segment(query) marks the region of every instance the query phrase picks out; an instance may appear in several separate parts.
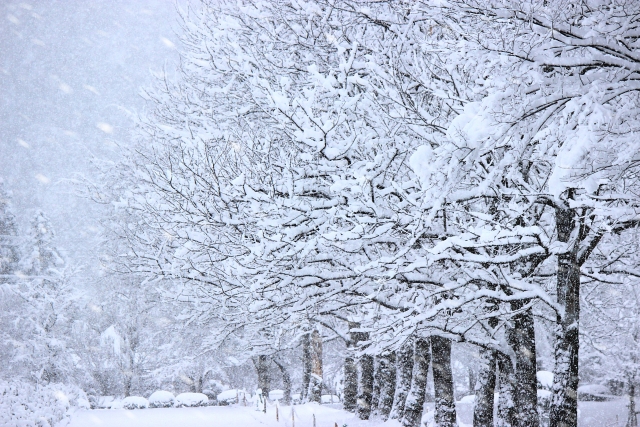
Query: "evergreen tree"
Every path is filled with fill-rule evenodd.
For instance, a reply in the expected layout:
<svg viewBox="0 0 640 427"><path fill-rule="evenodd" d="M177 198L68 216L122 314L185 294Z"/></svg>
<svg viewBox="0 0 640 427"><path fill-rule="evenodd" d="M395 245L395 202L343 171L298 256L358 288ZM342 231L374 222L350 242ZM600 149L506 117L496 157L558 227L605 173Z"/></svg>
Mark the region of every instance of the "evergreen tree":
<svg viewBox="0 0 640 427"><path fill-rule="evenodd" d="M0 277L14 274L17 268L20 257L18 238L19 237L15 217L13 213L9 193L5 188L2 180L0 177Z"/></svg>

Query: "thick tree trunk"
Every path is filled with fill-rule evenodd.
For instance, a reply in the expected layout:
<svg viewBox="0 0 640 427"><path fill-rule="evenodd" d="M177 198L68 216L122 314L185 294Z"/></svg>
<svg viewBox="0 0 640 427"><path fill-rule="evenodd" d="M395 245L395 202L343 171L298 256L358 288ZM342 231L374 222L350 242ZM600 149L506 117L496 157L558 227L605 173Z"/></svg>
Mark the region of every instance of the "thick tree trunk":
<svg viewBox="0 0 640 427"><path fill-rule="evenodd" d="M343 402L343 406L346 411L355 412L357 403L358 379L357 367L354 358L349 356L345 358L344 367L344 381Z"/></svg>
<svg viewBox="0 0 640 427"><path fill-rule="evenodd" d="M635 401L635 385L632 379L629 382L629 397L628 418L625 427L638 427L636 408Z"/></svg>
<svg viewBox="0 0 640 427"><path fill-rule="evenodd" d="M323 370L322 337L317 329L312 332L310 340L310 349L311 371L308 395L308 400L311 402L321 403L321 399L323 382Z"/></svg>
<svg viewBox="0 0 640 427"><path fill-rule="evenodd" d="M283 363L275 359L272 359L281 372L284 390L282 401L282 405L291 405L292 384L290 375Z"/></svg>
<svg viewBox="0 0 640 427"><path fill-rule="evenodd" d="M364 355L359 358L358 368L359 388L357 403L357 415L361 420L365 420L369 419L371 411L371 405L373 385L373 372L374 368L373 363L373 357L369 355Z"/></svg>
<svg viewBox="0 0 640 427"><path fill-rule="evenodd" d="M401 422L404 427L420 427L425 398L427 380L430 358L429 339L419 338L415 340L413 370L412 374L411 387L406 399L403 416Z"/></svg>
<svg viewBox="0 0 640 427"><path fill-rule="evenodd" d="M130 395L132 383L132 377L130 374L126 373L124 376L124 397L129 397Z"/></svg>
<svg viewBox="0 0 640 427"><path fill-rule="evenodd" d="M517 424L515 420L516 414L516 410L514 400L514 392L516 385L516 380L512 360L507 356L503 354L497 354L498 369L499 375L499 394L497 414L495 427L513 427Z"/></svg>
<svg viewBox="0 0 640 427"><path fill-rule="evenodd" d="M580 268L577 257L577 243L558 256L557 269L557 297L558 303L564 311L557 319L555 353L556 364L554 373L553 396L550 413L550 427L577 427L577 397L578 375L579 330L580 308ZM575 213L573 209L556 208L556 224L558 241L562 243L569 243L575 224Z"/></svg>
<svg viewBox="0 0 640 427"><path fill-rule="evenodd" d="M514 402L517 409L516 422L516 427L539 427L539 416L537 408L537 373L534 320L532 310L530 308L513 316L513 327L508 330L507 338L515 354L516 369L515 374L516 386L514 392ZM510 308L515 311L523 309L530 301L515 301Z"/></svg>
<svg viewBox="0 0 640 427"><path fill-rule="evenodd" d="M380 384L380 355L374 357L374 378L372 394L371 405L371 416L373 417L377 416L378 412L377 410L379 402Z"/></svg>
<svg viewBox="0 0 640 427"><path fill-rule="evenodd" d="M380 356L379 373L378 377L380 386L379 391L379 399L377 409L378 414L383 421L386 421L389 417L393 405L396 386L396 352L390 352Z"/></svg>
<svg viewBox="0 0 640 427"><path fill-rule="evenodd" d="M412 340L408 340L403 346L402 348L396 351L396 387L392 409L390 414L390 418L395 419L402 419L407 396L411 387L413 366L413 344Z"/></svg>
<svg viewBox="0 0 640 427"><path fill-rule="evenodd" d="M473 425L475 427L494 427L494 397L496 382L496 351L488 349L481 349L479 358L477 380L475 386L475 395Z"/></svg>
<svg viewBox="0 0 640 427"><path fill-rule="evenodd" d="M371 405L373 388L374 370L374 363L373 356L367 355L362 355L358 360L358 395L356 412L360 420L365 420L369 419L371 412ZM369 333L356 332L351 335L355 335L355 339L352 338L356 343L369 340Z"/></svg>
<svg viewBox="0 0 640 427"><path fill-rule="evenodd" d="M451 340L449 339L437 336L431 336L431 348L433 364L432 369L433 373L435 404L435 414L434 418L436 423L439 427L457 427L452 371L451 366Z"/></svg>
<svg viewBox="0 0 640 427"><path fill-rule="evenodd" d="M478 375L475 369L470 366L467 369L468 381L468 385L469 395L473 395L475 393L477 382L477 375Z"/></svg>
<svg viewBox="0 0 640 427"><path fill-rule="evenodd" d="M302 382L301 395L300 397L302 402L307 402L307 396L311 379L311 333L302 336L302 355L303 369Z"/></svg>
<svg viewBox="0 0 640 427"><path fill-rule="evenodd" d="M269 360L268 356L264 355L259 355L254 360L254 365L257 373L258 379L258 388L262 390L262 394L266 400L268 399L271 386L271 380L269 370Z"/></svg>
<svg viewBox="0 0 640 427"><path fill-rule="evenodd" d="M474 406L474 427L494 427L495 390L496 392L497 351L489 349L480 349L479 362L474 390L475 397ZM489 297L485 303L485 309L487 313L496 313L499 308L499 301ZM497 317L489 317L488 324L494 332L497 327L499 322ZM495 286L489 286L489 290L495 290Z"/></svg>
<svg viewBox="0 0 640 427"><path fill-rule="evenodd" d="M358 383L358 375L356 363L353 353L355 352L358 343L353 340L358 337L355 333L350 333L350 340L347 346L349 354L345 359L344 366L344 384L343 407L346 411L355 412L357 405ZM356 323L350 321L349 325L349 329L352 330L360 326Z"/></svg>

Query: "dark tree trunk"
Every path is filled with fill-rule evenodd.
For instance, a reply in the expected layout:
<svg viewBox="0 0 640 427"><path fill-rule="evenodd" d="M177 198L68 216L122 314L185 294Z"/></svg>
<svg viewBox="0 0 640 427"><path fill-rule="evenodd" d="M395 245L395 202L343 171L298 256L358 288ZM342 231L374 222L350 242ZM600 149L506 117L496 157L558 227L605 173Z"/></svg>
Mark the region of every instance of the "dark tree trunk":
<svg viewBox="0 0 640 427"><path fill-rule="evenodd" d="M427 380L430 358L429 339L419 338L415 340L413 369L412 376L411 387L406 399L403 416L401 422L404 427L420 427L425 398Z"/></svg>
<svg viewBox="0 0 640 427"><path fill-rule="evenodd" d="M357 415L361 420L365 420L369 419L371 411L371 405L373 385L373 357L369 355L364 355L359 358L359 367L358 372L359 382L359 389L357 403Z"/></svg>
<svg viewBox="0 0 640 427"><path fill-rule="evenodd" d="M356 412L360 420L365 420L369 419L371 412L371 405L373 388L374 370L374 363L373 356L369 355L362 355L358 360L358 395ZM356 343L369 340L369 333L356 332L352 334L352 340ZM353 338L355 334L355 339Z"/></svg>
<svg viewBox="0 0 640 427"><path fill-rule="evenodd" d="M630 379L628 384L629 392L629 400L628 415L628 419L625 427L638 427L636 408L635 401L635 385L632 378Z"/></svg>
<svg viewBox="0 0 640 427"><path fill-rule="evenodd" d="M469 395L473 395L475 393L477 382L477 372L472 367L468 367L467 371L468 377L468 383Z"/></svg>
<svg viewBox="0 0 640 427"><path fill-rule="evenodd" d="M496 351L488 349L481 349L479 359L477 379L475 386L475 395L473 425L475 427L494 427L494 397L496 382Z"/></svg>
<svg viewBox="0 0 640 427"><path fill-rule="evenodd" d="M378 412L377 408L379 403L380 383L380 356L374 356L374 378L372 394L371 405L371 416L377 416Z"/></svg>
<svg viewBox="0 0 640 427"><path fill-rule="evenodd" d="M308 400L311 402L321 403L323 380L323 365L322 342L322 337L317 329L312 332L310 340L310 349L311 371L308 396Z"/></svg>
<svg viewBox="0 0 640 427"><path fill-rule="evenodd" d="M377 408L378 414L384 422L388 419L393 405L396 386L396 352L390 352L380 356L379 370L380 374L378 375L380 387L379 392L379 400Z"/></svg>
<svg viewBox="0 0 640 427"><path fill-rule="evenodd" d="M517 409L516 422L516 427L539 427L539 416L537 408L537 373L534 320L531 308L516 314L513 318L513 327L507 331L507 339L515 354L515 360L516 364L515 373L516 386L514 392L514 402ZM513 311L521 310L530 302L521 300L510 304Z"/></svg>
<svg viewBox="0 0 640 427"><path fill-rule="evenodd" d="M268 399L271 385L271 380L269 370L269 360L268 356L264 355L259 355L254 360L254 365L257 373L258 379L258 388L260 388L265 399Z"/></svg>
<svg viewBox="0 0 640 427"><path fill-rule="evenodd" d="M577 427L577 397L578 375L579 329L580 307L580 267L578 263L577 250L578 245L574 244L565 252L558 255L557 268L557 299L564 312L558 315L556 331L555 358L556 364L554 373L553 396L550 413L550 427ZM556 208L556 223L558 242L568 243L575 226L575 211L570 208Z"/></svg>
<svg viewBox="0 0 640 427"><path fill-rule="evenodd" d="M310 333L302 336L302 351L303 373L302 377L301 402L307 402L307 395L311 379L311 337Z"/></svg>
<svg viewBox="0 0 640 427"><path fill-rule="evenodd" d="M440 427L456 427L456 413L454 395L453 381L451 365L451 340L449 339L437 336L431 336L431 345L433 365L432 369L433 373L435 404L435 423Z"/></svg>
<svg viewBox="0 0 640 427"><path fill-rule="evenodd" d="M283 363L282 363L276 359L272 359L281 372L284 390L282 401L282 405L291 405L291 398L292 384L290 375Z"/></svg>
<svg viewBox="0 0 640 427"><path fill-rule="evenodd" d="M474 390L475 397L474 408L474 427L494 427L494 415L496 383L497 359L497 351L485 348L480 350L479 359L479 363ZM488 298L484 307L487 313L496 313L499 308L499 301L491 298ZM498 327L499 322L497 317L489 317L488 324L493 332ZM495 290L495 286L489 286L489 290Z"/></svg>
<svg viewBox="0 0 640 427"><path fill-rule="evenodd" d="M395 419L402 419L404 414L404 409L407 396L411 387L413 366L413 345L412 340L408 340L403 346L402 348L396 351L396 387L392 409L390 414L390 418Z"/></svg>
<svg viewBox="0 0 640 427"><path fill-rule="evenodd" d="M358 383L357 385L358 377L357 368L354 357L345 357L344 368L344 381L343 402L343 406L346 411L355 412L357 403Z"/></svg>
<svg viewBox="0 0 640 427"><path fill-rule="evenodd" d="M515 375L512 361L507 355L497 353L497 357L499 377L499 393L496 427L515 427L515 422L516 410L514 402L514 392L516 385Z"/></svg>
<svg viewBox="0 0 640 427"><path fill-rule="evenodd" d="M355 412L357 407L358 381L358 375L356 362L353 355L356 350L357 344L355 340L357 337L356 333L350 332L350 339L347 345L347 350L349 354L345 359L344 366L344 385L343 406L346 411ZM349 326L350 331L360 326L356 323L350 321Z"/></svg>
<svg viewBox="0 0 640 427"><path fill-rule="evenodd" d="M130 395L132 383L132 377L131 375L127 373L124 377L124 397L129 397Z"/></svg>

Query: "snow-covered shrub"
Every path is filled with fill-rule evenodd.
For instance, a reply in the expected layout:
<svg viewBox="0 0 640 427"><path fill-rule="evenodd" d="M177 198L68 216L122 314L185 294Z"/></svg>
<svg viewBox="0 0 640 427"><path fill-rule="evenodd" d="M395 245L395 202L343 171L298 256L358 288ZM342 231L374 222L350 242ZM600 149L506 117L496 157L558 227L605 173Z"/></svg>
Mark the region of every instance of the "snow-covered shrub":
<svg viewBox="0 0 640 427"><path fill-rule="evenodd" d="M139 396L127 396L122 402L122 406L126 409L131 409L129 410L138 409L146 409L149 405L149 401L143 397Z"/></svg>
<svg viewBox="0 0 640 427"><path fill-rule="evenodd" d="M52 427L66 423L74 409L82 406L87 400L85 393L80 389L60 384L52 384L45 386L16 382L0 382L0 425L5 426L40 427Z"/></svg>
<svg viewBox="0 0 640 427"><path fill-rule="evenodd" d="M122 409L123 407L123 401L119 399L114 399L109 405L109 409Z"/></svg>
<svg viewBox="0 0 640 427"><path fill-rule="evenodd" d="M578 394L578 400L583 401L607 401L613 398L610 391L606 386L597 384L592 384L588 385L579 386L577 390Z"/></svg>
<svg viewBox="0 0 640 427"><path fill-rule="evenodd" d="M541 427L545 427L549 425L549 420L551 405L552 397L553 395L551 391L543 389L537 389L537 398L538 410L540 422ZM538 381L540 381L540 377L538 377Z"/></svg>
<svg viewBox="0 0 640 427"><path fill-rule="evenodd" d="M149 407L153 408L170 407L174 406L175 400L175 396L171 392L167 391L160 390L153 393L149 398Z"/></svg>
<svg viewBox="0 0 640 427"><path fill-rule="evenodd" d="M181 393L176 397L175 404L176 407L189 407L208 406L208 400L207 396L201 393Z"/></svg>
<svg viewBox="0 0 640 427"><path fill-rule="evenodd" d="M321 402L322 404L326 404L339 403L340 401L339 397L336 395L322 395L321 398Z"/></svg>
<svg viewBox="0 0 640 427"><path fill-rule="evenodd" d="M475 402L475 395L469 395L462 397L458 402L458 403L469 404L474 404Z"/></svg>
<svg viewBox="0 0 640 427"><path fill-rule="evenodd" d="M284 391L282 390L271 390L269 393L269 399L273 401L281 400L282 399L284 395Z"/></svg>
<svg viewBox="0 0 640 427"><path fill-rule="evenodd" d="M539 371L536 373L537 381L537 388L544 390L552 390L554 376L553 372L547 371Z"/></svg>
<svg viewBox="0 0 640 427"><path fill-rule="evenodd" d="M246 394L245 390L232 389L224 391L217 395L217 399L219 404L223 406L231 404L239 403L242 401Z"/></svg>

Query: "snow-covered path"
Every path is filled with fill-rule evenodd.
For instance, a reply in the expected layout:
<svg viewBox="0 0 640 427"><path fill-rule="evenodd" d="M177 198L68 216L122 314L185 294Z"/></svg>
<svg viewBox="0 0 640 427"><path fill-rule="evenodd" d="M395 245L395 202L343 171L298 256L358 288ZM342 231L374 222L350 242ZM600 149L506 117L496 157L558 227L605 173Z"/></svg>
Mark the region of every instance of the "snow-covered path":
<svg viewBox="0 0 640 427"><path fill-rule="evenodd" d="M275 407L268 407L267 414L243 407L223 407L216 406L199 408L164 408L140 410L85 410L77 412L72 418L68 427L218 427L292 427L291 412L291 407L283 407L279 409L279 423L275 417ZM336 422L340 427L346 424L350 427L360 427L363 422L356 419L354 415L328 406L308 405L294 406L295 420L295 427L313 427L313 415L316 414L316 427L335 427ZM372 423L367 423L367 427L372 427ZM390 422L384 426L392 427Z"/></svg>

